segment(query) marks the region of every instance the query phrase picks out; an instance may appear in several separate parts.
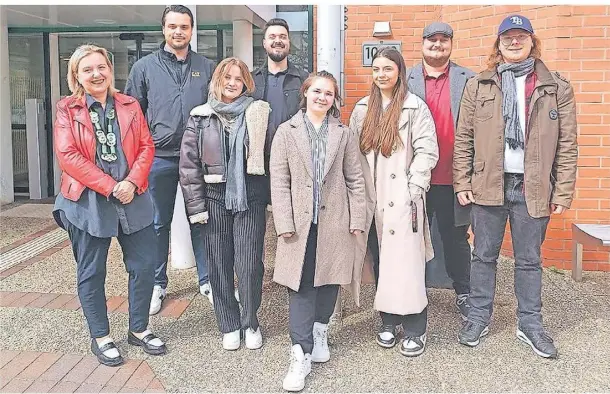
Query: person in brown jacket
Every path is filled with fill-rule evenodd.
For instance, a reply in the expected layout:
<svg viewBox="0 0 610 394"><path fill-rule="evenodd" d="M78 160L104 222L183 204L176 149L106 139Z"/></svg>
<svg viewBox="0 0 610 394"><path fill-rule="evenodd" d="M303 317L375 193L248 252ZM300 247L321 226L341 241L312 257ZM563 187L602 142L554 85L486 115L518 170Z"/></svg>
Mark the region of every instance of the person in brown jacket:
<svg viewBox="0 0 610 394"><path fill-rule="evenodd" d="M466 321L458 334L459 342L468 346L478 346L481 337L488 333L495 291L497 261L504 236L507 219L510 223L515 262L515 291L518 302L517 316L518 320L517 337L532 347L536 354L546 358L556 358L557 351L552 339L543 328L541 309L541 288L542 282L541 249L550 215L563 213L571 204L574 192L577 166L577 134L576 107L573 89L569 82L557 73L551 73L540 58L541 43L528 19L520 15L513 15L504 19L499 28L498 36L488 61L488 69L468 81L462 100L454 147L453 180L459 202L463 205L472 204L472 226L474 234L474 249L471 270L470 310Z"/></svg>
<svg viewBox="0 0 610 394"><path fill-rule="evenodd" d="M223 336L223 349L236 351L241 345L241 332L245 330L245 344L248 349L259 349L264 344L257 315L261 303L264 268L262 257L266 226L265 217L267 185L260 173L260 163L253 163L252 158L262 158L269 106L266 102L254 100L250 95L254 90L254 83L246 64L233 56L220 62L213 74L210 84L210 95L207 103L192 109L182 141L179 165L180 182L190 223L203 223L203 239L213 295L213 304L218 326ZM234 274L237 274L241 308L234 295Z"/></svg>
<svg viewBox="0 0 610 394"><path fill-rule="evenodd" d="M351 284L356 257L356 237L363 236L366 216L365 183L360 164L357 139L340 121L337 105L339 98L338 85L333 75L326 71L321 71L307 78L301 88L301 110L279 127L272 143L270 166L271 196L273 207L273 216L278 238L274 275L274 281L288 288L290 337L292 341L290 368L283 381L283 388L288 391L303 390L305 378L311 370L311 362L325 363L331 358L327 342L328 324L336 302L339 286Z"/></svg>

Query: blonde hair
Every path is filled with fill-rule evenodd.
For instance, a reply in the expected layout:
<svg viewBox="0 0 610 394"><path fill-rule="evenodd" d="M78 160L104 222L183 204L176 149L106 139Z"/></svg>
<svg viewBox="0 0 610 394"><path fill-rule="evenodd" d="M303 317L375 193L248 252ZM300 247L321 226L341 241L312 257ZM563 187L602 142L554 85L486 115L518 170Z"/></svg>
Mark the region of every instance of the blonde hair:
<svg viewBox="0 0 610 394"><path fill-rule="evenodd" d="M246 64L236 57L230 57L221 61L216 68L212 76L210 83L209 95L219 101L221 101L222 95L224 78L228 73L230 68L234 65L239 67L244 85L245 93L252 94L255 89L254 81Z"/></svg>
<svg viewBox="0 0 610 394"><path fill-rule="evenodd" d="M78 47L73 53L68 63L67 81L69 89L72 93L72 96L81 98L85 93L85 89L80 83L77 78L78 70L79 65L82 59L91 54L98 53L104 57L111 74L108 92L112 97L118 91L114 86L114 79L113 66L109 58L107 50L105 48L90 44L86 44Z"/></svg>
<svg viewBox="0 0 610 394"><path fill-rule="evenodd" d="M487 70L494 71L498 66L504 62L503 57L500 50L500 38L499 35L494 44L491 52L487 60ZM536 59L541 59L541 41L535 34L531 34L532 44L532 48L530 52L529 57Z"/></svg>

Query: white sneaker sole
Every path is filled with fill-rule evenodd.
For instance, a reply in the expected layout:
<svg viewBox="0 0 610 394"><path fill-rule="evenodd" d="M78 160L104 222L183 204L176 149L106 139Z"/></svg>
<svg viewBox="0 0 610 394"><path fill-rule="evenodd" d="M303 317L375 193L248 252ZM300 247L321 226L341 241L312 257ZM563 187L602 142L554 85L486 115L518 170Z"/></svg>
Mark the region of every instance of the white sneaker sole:
<svg viewBox="0 0 610 394"><path fill-rule="evenodd" d="M476 341L467 342L463 342L459 339L459 335L458 334L458 339L459 343L466 345L470 347L474 347L480 344L480 339L489 334L489 330L488 326L486 326L481 333L479 337Z"/></svg>
<svg viewBox="0 0 610 394"><path fill-rule="evenodd" d="M401 345L400 349L401 350L399 350L402 355L408 357L416 357L422 354L425 350L425 343L423 347L419 350L415 351L408 351L403 349Z"/></svg>
<svg viewBox="0 0 610 394"><path fill-rule="evenodd" d="M303 379L302 383L293 385L288 384L286 381L283 381L283 388L285 391L294 392L298 392L303 390L305 386L305 379ZM311 370L306 373L305 378L310 374Z"/></svg>
<svg viewBox="0 0 610 394"><path fill-rule="evenodd" d="M376 337L376 342L380 347L388 349L393 348L396 344L396 339L395 337L393 341L391 344L387 344L380 341L379 340L377 336Z"/></svg>
<svg viewBox="0 0 610 394"><path fill-rule="evenodd" d="M517 338L523 342L529 345L536 354L544 358L551 358L554 357L550 354L545 353L536 348L526 335L519 329L517 329L516 334Z"/></svg>
<svg viewBox="0 0 610 394"><path fill-rule="evenodd" d="M261 342L254 343L254 344L246 342L246 348L250 350L255 350L260 349L263 345L262 339Z"/></svg>
<svg viewBox="0 0 610 394"><path fill-rule="evenodd" d="M313 352L312 354L311 359L312 362L319 363L324 363L329 361L330 359L330 353L327 354L323 356L314 356Z"/></svg>
<svg viewBox="0 0 610 394"><path fill-rule="evenodd" d="M161 310L164 299L163 297L163 300L159 303L158 307L152 308L152 306L149 310L149 316L151 316L157 314Z"/></svg>

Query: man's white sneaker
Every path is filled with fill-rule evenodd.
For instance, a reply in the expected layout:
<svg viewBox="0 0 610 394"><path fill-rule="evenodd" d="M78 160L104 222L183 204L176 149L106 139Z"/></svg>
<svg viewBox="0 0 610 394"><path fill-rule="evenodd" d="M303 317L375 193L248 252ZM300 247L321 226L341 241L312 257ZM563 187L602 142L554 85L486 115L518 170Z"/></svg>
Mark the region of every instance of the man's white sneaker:
<svg viewBox="0 0 610 394"><path fill-rule="evenodd" d="M302 390L305 385L305 378L311 371L311 356L308 354L304 354L300 345L296 344L291 347L291 357L289 370L283 381L283 389L287 391L297 392Z"/></svg>
<svg viewBox="0 0 610 394"><path fill-rule="evenodd" d="M238 330L228 333L223 334L223 348L226 350L235 350L239 349L241 340L241 331L239 328Z"/></svg>
<svg viewBox="0 0 610 394"><path fill-rule="evenodd" d="M155 285L153 289L149 311L149 315L153 315L157 314L160 310L162 305L162 301L166 298L166 289L162 289L160 285Z"/></svg>
<svg viewBox="0 0 610 394"><path fill-rule="evenodd" d="M312 352L311 357L312 362L321 363L329 361L330 357L330 353L328 345L328 325L317 322L315 321L313 329L313 338L314 344Z"/></svg>
<svg viewBox="0 0 610 394"><path fill-rule="evenodd" d="M261 348L263 344L263 340L260 328L259 326L255 332L252 328L248 328L245 332L245 344L247 348L251 350L255 350Z"/></svg>
<svg viewBox="0 0 610 394"><path fill-rule="evenodd" d="M206 283L200 286L200 293L207 298L212 305L213 305L213 299L211 287L209 282Z"/></svg>
<svg viewBox="0 0 610 394"><path fill-rule="evenodd" d="M240 301L239 293L238 288L235 288L234 295L237 302L239 303Z"/></svg>

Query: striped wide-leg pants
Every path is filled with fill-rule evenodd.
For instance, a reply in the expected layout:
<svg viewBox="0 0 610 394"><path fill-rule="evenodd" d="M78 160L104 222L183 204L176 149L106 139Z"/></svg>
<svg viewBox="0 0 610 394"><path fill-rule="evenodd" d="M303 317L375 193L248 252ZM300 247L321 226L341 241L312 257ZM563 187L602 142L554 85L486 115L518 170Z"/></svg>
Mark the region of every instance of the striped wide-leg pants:
<svg viewBox="0 0 610 394"><path fill-rule="evenodd" d="M251 328L256 331L259 326L257 312L261 304L264 267L262 259L266 226L265 217L266 205L253 202L249 202L249 209L243 212L233 213L225 208L224 194L211 198L208 187L207 205L209 216L208 223L204 227L204 242L208 264L209 276L214 302L214 308L219 330L223 333L227 333L242 329ZM240 314L240 307L234 295L234 274L237 274L239 296L242 309Z"/></svg>

